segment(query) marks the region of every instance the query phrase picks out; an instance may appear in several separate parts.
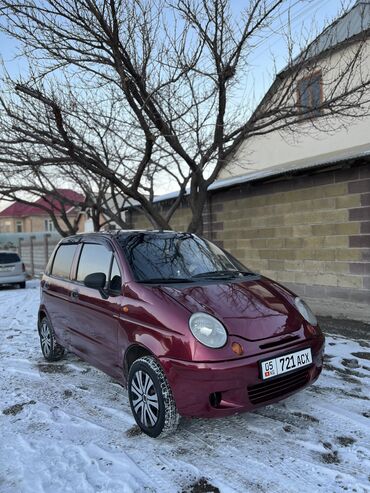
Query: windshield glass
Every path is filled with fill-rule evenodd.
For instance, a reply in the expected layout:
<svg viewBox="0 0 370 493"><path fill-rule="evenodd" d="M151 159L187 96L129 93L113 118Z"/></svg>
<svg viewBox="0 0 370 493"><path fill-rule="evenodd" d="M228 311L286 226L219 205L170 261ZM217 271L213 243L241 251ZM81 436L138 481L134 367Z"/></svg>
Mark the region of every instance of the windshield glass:
<svg viewBox="0 0 370 493"><path fill-rule="evenodd" d="M236 275L247 274L248 270L241 264L212 243L189 233L141 233L126 237L121 243L124 249L126 257L131 266L136 279L140 281L157 280L174 280L185 281L203 277L232 277Z"/></svg>

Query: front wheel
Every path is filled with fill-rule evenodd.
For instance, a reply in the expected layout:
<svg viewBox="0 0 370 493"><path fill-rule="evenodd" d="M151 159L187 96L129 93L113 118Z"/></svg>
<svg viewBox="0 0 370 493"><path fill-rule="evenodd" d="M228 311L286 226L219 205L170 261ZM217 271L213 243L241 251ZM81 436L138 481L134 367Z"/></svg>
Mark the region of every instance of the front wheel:
<svg viewBox="0 0 370 493"><path fill-rule="evenodd" d="M54 332L48 320L44 317L40 322L39 332L40 338L40 343L42 352L45 359L49 361L57 361L61 359L64 355L65 351L64 347L57 343Z"/></svg>
<svg viewBox="0 0 370 493"><path fill-rule="evenodd" d="M171 388L161 367L154 357L150 356L145 356L136 360L132 365L129 372L128 385L128 390L131 409L134 417L138 425L144 433L154 438L159 436L164 437L174 432L177 428L180 419L173 396Z"/></svg>

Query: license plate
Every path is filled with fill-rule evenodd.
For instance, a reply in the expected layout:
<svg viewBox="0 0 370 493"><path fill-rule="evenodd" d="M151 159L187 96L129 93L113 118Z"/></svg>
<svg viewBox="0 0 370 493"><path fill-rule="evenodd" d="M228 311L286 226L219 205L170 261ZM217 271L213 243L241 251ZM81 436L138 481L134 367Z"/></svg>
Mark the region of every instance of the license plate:
<svg viewBox="0 0 370 493"><path fill-rule="evenodd" d="M310 348L284 355L283 355L273 359L267 360L261 362L261 369L262 379L268 379L309 365L312 363L312 359L311 348Z"/></svg>
<svg viewBox="0 0 370 493"><path fill-rule="evenodd" d="M16 268L13 266L0 266L0 272L9 272L14 270Z"/></svg>

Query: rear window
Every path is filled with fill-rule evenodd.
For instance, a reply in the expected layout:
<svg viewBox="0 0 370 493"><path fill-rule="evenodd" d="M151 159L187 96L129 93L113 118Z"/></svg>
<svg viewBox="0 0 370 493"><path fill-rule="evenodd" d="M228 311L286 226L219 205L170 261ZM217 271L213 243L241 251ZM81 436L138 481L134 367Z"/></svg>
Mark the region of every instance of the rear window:
<svg viewBox="0 0 370 493"><path fill-rule="evenodd" d="M55 256L54 260L51 274L56 276L65 278L69 278L71 268L73 259L78 245L76 244L62 244L58 249Z"/></svg>
<svg viewBox="0 0 370 493"><path fill-rule="evenodd" d="M5 252L1 252L0 255L0 264L8 264L18 262L20 262L20 258L16 253L8 252L10 253Z"/></svg>

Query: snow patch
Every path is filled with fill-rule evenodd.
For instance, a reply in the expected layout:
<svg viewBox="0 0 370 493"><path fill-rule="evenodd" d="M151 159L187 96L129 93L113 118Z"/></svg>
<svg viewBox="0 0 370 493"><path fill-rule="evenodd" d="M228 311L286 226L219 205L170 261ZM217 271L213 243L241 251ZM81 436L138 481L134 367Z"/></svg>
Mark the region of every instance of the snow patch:
<svg viewBox="0 0 370 493"><path fill-rule="evenodd" d="M366 341L356 341L336 336L327 337L326 367L315 385L277 404L262 408L255 412L217 420L183 419L176 435L163 440L154 440L140 433L132 417L126 391L106 375L70 354L58 363L48 363L43 360L39 346L36 324L39 295L39 282L30 281L26 290L0 289L0 434L0 493L73 493L158 492L163 493L211 491L225 493L243 492L259 493L281 491L286 493L339 492L347 491L370 492L370 372L369 351Z"/></svg>

